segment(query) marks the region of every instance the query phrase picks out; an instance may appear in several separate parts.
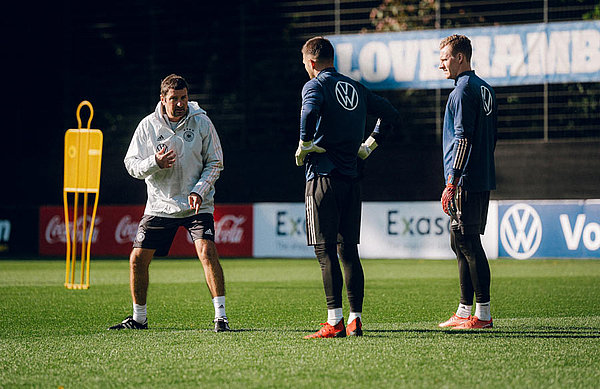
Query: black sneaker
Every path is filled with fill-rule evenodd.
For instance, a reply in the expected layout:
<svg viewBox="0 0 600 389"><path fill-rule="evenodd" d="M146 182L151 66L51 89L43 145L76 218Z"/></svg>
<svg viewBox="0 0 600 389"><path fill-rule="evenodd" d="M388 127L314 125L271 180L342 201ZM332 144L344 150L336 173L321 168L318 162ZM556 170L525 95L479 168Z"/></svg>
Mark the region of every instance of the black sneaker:
<svg viewBox="0 0 600 389"><path fill-rule="evenodd" d="M216 318L213 322L215 323L214 332L221 332L230 331L230 328L228 323L228 319L225 317L218 317L220 318Z"/></svg>
<svg viewBox="0 0 600 389"><path fill-rule="evenodd" d="M134 329L148 329L147 320L143 323L138 323L138 322L134 320L132 316L128 316L127 318L122 321L122 322L108 328L110 330Z"/></svg>

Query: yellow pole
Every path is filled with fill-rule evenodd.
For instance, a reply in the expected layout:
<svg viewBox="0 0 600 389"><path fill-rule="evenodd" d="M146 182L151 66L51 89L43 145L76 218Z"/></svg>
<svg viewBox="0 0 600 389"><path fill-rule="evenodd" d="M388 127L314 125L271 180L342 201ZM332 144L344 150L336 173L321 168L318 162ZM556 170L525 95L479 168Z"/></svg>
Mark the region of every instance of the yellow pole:
<svg viewBox="0 0 600 389"><path fill-rule="evenodd" d="M63 191L64 208L65 216L66 240L66 262L65 283L65 287L68 287L69 282L69 278L71 258L70 256L71 250L71 241L69 225L68 201L68 195L66 191Z"/></svg>
<svg viewBox="0 0 600 389"><path fill-rule="evenodd" d="M75 193L74 201L73 222L73 231L72 260L71 265L72 263L71 274L71 279L70 283L73 285L74 284L75 270L77 259L77 246L78 226L78 222L77 218L78 214L78 201L79 197L78 193Z"/></svg>
<svg viewBox="0 0 600 389"><path fill-rule="evenodd" d="M87 251L85 247L86 243L86 239L87 235L86 236L87 216L87 209L88 195L87 191L84 195L84 201L82 219L82 232L81 237L82 241L81 248L81 271L80 284L84 284L85 263L86 255Z"/></svg>
<svg viewBox="0 0 600 389"><path fill-rule="evenodd" d="M87 271L86 280L86 287L89 287L90 267L90 255L92 239L94 227L97 208L99 195L96 192L95 196L94 205L92 213L92 221L90 227L88 242L87 249L87 260L86 267Z"/></svg>

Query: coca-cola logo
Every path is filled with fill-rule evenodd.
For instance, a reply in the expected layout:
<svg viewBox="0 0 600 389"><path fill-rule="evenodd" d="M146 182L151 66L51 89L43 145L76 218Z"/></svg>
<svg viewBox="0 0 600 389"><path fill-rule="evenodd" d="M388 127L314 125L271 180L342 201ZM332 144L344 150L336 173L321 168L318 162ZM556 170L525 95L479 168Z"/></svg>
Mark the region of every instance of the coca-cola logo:
<svg viewBox="0 0 600 389"><path fill-rule="evenodd" d="M232 215L225 215L219 219L219 221L215 223L215 228L216 232L215 241L217 243L231 243L238 244L242 242L244 233L243 223L246 221L246 217L242 215L238 216Z"/></svg>
<svg viewBox="0 0 600 389"><path fill-rule="evenodd" d="M138 227L138 221L133 220L130 215L126 215L122 217L117 226L115 232L115 241L120 244L123 244L133 242L136 236L137 231Z"/></svg>
<svg viewBox="0 0 600 389"><path fill-rule="evenodd" d="M56 215L51 218L46 227L45 234L45 239L48 244L62 243L66 243L66 230L64 221L60 216ZM77 242L81 242L83 233L83 220L84 216L80 216L77 220ZM96 243L98 238L99 232L98 226L101 222L101 218L96 216L94 223L94 230L92 234L92 243ZM85 241L87 242L89 238L89 233L92 220L90 215L86 216L86 221ZM71 220L69 224L70 235L73 240L73 234L74 224Z"/></svg>
<svg viewBox="0 0 600 389"><path fill-rule="evenodd" d="M215 228L216 232L215 239L215 243L222 243L239 244L243 243L244 229L242 226L247 218L242 215L237 216L233 215L225 215L215 222ZM186 233L187 242L191 244L193 243L192 238Z"/></svg>

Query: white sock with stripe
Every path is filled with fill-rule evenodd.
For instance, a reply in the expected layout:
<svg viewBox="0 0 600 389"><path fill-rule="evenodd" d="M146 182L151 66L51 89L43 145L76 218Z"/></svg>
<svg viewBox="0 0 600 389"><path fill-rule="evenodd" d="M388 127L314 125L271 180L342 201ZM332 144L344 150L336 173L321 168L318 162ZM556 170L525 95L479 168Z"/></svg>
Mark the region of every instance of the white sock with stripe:
<svg viewBox="0 0 600 389"><path fill-rule="evenodd" d="M339 323L339 321L343 319L343 309L341 308L336 308L334 309L328 309L328 318L327 322L331 325L334 326Z"/></svg>
<svg viewBox="0 0 600 389"><path fill-rule="evenodd" d="M490 303L489 301L485 303L476 303L475 316L479 318L479 319L483 321L487 321L491 320L491 314Z"/></svg>
<svg viewBox="0 0 600 389"><path fill-rule="evenodd" d="M225 308L225 296L217 296L212 299L213 305L214 305L215 315L215 319L221 317L226 317Z"/></svg>
<svg viewBox="0 0 600 389"><path fill-rule="evenodd" d="M462 318L466 318L470 316L471 314L472 309L472 305L467 305L460 303L457 309L456 314L458 316Z"/></svg>
<svg viewBox="0 0 600 389"><path fill-rule="evenodd" d="M359 312L350 312L349 315L348 320L348 324L352 323L356 318L359 318L362 322L361 314L363 313Z"/></svg>
<svg viewBox="0 0 600 389"><path fill-rule="evenodd" d="M147 319L147 306L146 304L142 305L140 305L133 303L133 320L141 324L145 323Z"/></svg>

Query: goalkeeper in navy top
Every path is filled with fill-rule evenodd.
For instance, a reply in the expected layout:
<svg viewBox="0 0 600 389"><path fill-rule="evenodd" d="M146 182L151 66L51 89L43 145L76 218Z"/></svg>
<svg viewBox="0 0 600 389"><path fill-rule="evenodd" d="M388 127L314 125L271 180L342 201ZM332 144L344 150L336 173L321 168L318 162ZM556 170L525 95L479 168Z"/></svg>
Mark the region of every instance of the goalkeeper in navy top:
<svg viewBox="0 0 600 389"><path fill-rule="evenodd" d="M362 336L361 316L364 293L364 276L358 253L361 212L361 205L357 163L358 158L366 159L381 141L382 137L399 121L399 114L389 101L375 94L359 83L337 72L333 65L334 51L332 44L322 37L315 37L307 41L302 48L303 62L310 79L303 87L299 145L295 155L297 166L306 165L306 187L305 191L307 244L313 246L321 268L328 310L328 320L319 331L304 338L343 337L347 335ZM342 306L342 289L344 278L350 306L347 329L344 324ZM363 143L367 114L378 117L379 121L374 130ZM344 277L340 267L340 259L344 269Z"/></svg>
<svg viewBox="0 0 600 389"><path fill-rule="evenodd" d="M471 68L470 62L472 51L471 42L465 35L451 35L440 42L440 68L444 73L446 78L455 80L455 87L449 96L445 111L443 130L443 160L446 185L441 200L443 209L451 218L451 246L457 257L461 295L458 310L451 318L438 326L458 329L489 328L493 326L490 310L490 270L487 258L479 237L485 230L490 192L496 188L495 176L494 153L497 137L497 105L495 93L491 86L477 76ZM471 315L473 300L475 294L476 303L475 314Z"/></svg>

